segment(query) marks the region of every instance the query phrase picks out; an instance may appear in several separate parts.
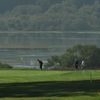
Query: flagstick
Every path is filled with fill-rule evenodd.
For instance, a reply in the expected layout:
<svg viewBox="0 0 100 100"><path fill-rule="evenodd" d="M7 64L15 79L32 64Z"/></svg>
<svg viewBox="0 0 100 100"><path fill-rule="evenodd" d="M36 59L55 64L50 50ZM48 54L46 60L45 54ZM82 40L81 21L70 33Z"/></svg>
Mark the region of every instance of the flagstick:
<svg viewBox="0 0 100 100"><path fill-rule="evenodd" d="M92 85L92 71L90 71L90 82Z"/></svg>

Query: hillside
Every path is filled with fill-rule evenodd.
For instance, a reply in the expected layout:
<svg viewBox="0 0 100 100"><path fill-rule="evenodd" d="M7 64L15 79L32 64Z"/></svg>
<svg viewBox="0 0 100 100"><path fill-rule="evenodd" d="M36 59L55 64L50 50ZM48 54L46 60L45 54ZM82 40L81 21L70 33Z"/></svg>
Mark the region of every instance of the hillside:
<svg viewBox="0 0 100 100"><path fill-rule="evenodd" d="M43 7L44 10L48 10L46 9L48 8L52 5L58 3L60 3L65 0L0 0L0 13L2 14L8 11L10 11L17 6L22 5L38 5L42 7Z"/></svg>
<svg viewBox="0 0 100 100"><path fill-rule="evenodd" d="M100 31L100 1L98 0L0 0L0 30L3 31Z"/></svg>

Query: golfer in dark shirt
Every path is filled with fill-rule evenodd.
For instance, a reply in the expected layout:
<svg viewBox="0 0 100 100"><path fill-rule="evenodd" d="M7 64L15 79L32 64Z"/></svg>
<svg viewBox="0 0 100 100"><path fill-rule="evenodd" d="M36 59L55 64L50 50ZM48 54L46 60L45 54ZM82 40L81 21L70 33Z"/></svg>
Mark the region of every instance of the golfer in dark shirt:
<svg viewBox="0 0 100 100"><path fill-rule="evenodd" d="M79 61L77 59L75 62L75 68L78 69L79 65Z"/></svg>
<svg viewBox="0 0 100 100"><path fill-rule="evenodd" d="M42 60L37 59L38 63L39 61L40 69L42 70L43 63Z"/></svg>

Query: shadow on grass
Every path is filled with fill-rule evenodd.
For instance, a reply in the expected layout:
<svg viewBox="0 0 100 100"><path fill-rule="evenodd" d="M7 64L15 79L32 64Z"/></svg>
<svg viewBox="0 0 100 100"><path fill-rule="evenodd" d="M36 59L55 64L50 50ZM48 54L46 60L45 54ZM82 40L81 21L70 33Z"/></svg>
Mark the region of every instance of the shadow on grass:
<svg viewBox="0 0 100 100"><path fill-rule="evenodd" d="M0 84L0 97L42 97L42 96L46 97L50 96L48 97L55 96L59 97L62 96L74 96L87 95L94 96L98 94L96 93L100 91L100 80L93 80L91 84L89 80L84 80L82 81L52 81L36 82L31 82L27 83L29 82L23 83L4 83Z"/></svg>

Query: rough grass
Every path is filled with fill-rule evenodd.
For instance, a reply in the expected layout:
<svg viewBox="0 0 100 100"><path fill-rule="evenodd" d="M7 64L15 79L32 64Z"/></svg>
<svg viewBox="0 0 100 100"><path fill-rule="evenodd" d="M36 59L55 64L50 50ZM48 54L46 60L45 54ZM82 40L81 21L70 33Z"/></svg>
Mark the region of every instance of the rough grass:
<svg viewBox="0 0 100 100"><path fill-rule="evenodd" d="M0 100L86 100L100 100L100 71L98 70L76 71L48 71L30 70L0 70Z"/></svg>

